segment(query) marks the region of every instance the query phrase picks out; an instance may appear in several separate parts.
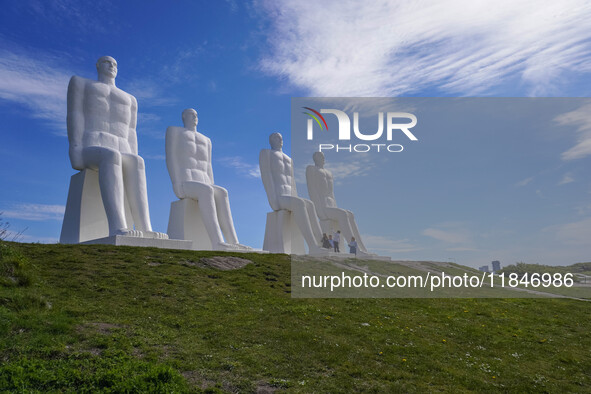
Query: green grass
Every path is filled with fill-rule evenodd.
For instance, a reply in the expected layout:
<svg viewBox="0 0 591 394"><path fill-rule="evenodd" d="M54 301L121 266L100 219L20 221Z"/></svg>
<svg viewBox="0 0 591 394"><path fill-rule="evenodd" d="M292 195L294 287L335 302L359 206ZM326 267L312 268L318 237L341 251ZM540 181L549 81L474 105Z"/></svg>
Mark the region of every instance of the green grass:
<svg viewBox="0 0 591 394"><path fill-rule="evenodd" d="M0 391L43 392L180 392L219 391L254 392L258 389L274 389L289 392L337 392L360 391L385 392L479 392L488 391L541 392L591 392L591 302L544 299L291 299L290 261L287 255L176 251L132 247L13 244L3 242L0 264L17 256L18 263L6 263L0 275ZM238 255L254 262L235 271L221 271L198 265L200 258L215 255Z"/></svg>

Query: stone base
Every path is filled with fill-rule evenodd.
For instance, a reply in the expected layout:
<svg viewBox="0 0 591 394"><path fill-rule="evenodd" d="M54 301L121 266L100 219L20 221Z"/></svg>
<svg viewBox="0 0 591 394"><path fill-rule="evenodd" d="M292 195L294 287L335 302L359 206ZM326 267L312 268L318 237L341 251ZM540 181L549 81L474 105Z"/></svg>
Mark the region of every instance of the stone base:
<svg viewBox="0 0 591 394"><path fill-rule="evenodd" d="M197 201L189 198L185 198L171 203L167 233L171 239L187 240L192 241L192 248L195 250L213 250L212 244L206 229L200 213L199 206Z"/></svg>
<svg viewBox="0 0 591 394"><path fill-rule="evenodd" d="M191 241L174 239L159 239L151 238L135 237L120 235L116 235L112 236L106 237L80 242L87 245L92 244L99 244L123 246L153 247L165 249L172 249L189 250L193 247Z"/></svg>
<svg viewBox="0 0 591 394"><path fill-rule="evenodd" d="M79 172L71 177L65 212L62 227L60 238L60 243L71 244L81 243L90 240L107 237L109 234L108 223L101 195L98 178L98 172L90 169L86 169ZM126 221L129 228L133 228L133 221L127 198L125 196L125 211Z"/></svg>
<svg viewBox="0 0 591 394"><path fill-rule="evenodd" d="M292 212L285 210L268 212L267 217L263 249L272 253L301 254L306 254L305 244L304 239L300 231L292 217Z"/></svg>

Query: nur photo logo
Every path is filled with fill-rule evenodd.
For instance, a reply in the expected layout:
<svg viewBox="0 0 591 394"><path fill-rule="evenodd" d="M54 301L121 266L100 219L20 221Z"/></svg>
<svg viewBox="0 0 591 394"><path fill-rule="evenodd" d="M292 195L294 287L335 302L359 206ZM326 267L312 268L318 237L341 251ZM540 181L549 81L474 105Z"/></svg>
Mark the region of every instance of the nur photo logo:
<svg viewBox="0 0 591 394"><path fill-rule="evenodd" d="M329 132L328 124L323 114L335 115L338 123L338 135L334 136L339 140L335 143L319 143L318 151L352 152L363 153L371 151L396 153L405 150L402 144L390 143L395 135L401 132L411 141L418 141L417 137L409 130L417 125L417 118L414 114L405 112L383 112L378 113L378 122L377 131L373 132L362 131L360 127L360 117L358 112L353 112L353 127L351 127L351 119L346 112L336 109L322 109L318 111L310 107L301 107L307 111L302 112L310 117L307 120L307 140L314 141L314 127L318 128L322 132ZM375 141L375 143L344 144L340 141L350 141L354 139L364 141ZM386 141L383 143L376 143L379 141Z"/></svg>

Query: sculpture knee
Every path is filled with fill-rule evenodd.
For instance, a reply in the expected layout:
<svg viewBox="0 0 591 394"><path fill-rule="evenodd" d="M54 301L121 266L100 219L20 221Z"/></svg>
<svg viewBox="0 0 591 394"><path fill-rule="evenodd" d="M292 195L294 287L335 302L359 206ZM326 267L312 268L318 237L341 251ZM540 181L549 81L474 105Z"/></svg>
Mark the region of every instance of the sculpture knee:
<svg viewBox="0 0 591 394"><path fill-rule="evenodd" d="M213 200L214 196L214 190L212 186L201 183L187 182L185 185L185 191L188 197L203 201L206 200Z"/></svg>
<svg viewBox="0 0 591 394"><path fill-rule="evenodd" d="M306 210L306 204L305 200L301 199L296 199L292 202L293 210L303 211L301 210Z"/></svg>
<svg viewBox="0 0 591 394"><path fill-rule="evenodd" d="M141 170L145 170L145 163L143 159L143 158L138 155L125 155L123 159L126 163L136 169Z"/></svg>
<svg viewBox="0 0 591 394"><path fill-rule="evenodd" d="M101 152L101 165L115 165L117 166L121 165L122 159L121 154L118 152L114 150L110 149L103 149Z"/></svg>
<svg viewBox="0 0 591 394"><path fill-rule="evenodd" d="M228 193L226 189L222 187L217 186L216 188L215 186L215 193L219 196L225 199L228 198Z"/></svg>

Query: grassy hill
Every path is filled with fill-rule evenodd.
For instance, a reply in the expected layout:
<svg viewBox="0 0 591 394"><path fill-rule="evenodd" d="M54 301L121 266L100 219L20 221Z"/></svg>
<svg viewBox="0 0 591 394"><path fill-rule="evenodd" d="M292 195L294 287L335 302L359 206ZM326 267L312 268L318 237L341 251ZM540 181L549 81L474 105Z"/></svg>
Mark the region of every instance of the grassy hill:
<svg viewBox="0 0 591 394"><path fill-rule="evenodd" d="M403 392L447 391L591 392L591 303L567 299L291 299L290 261L287 255L176 251L128 247L0 243L0 391L61 392L107 391L116 392L154 391L167 392L224 391L247 392L283 390L289 392L342 392L346 391ZM240 269L223 271L202 260L207 257L235 255L253 261Z"/></svg>

